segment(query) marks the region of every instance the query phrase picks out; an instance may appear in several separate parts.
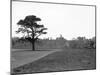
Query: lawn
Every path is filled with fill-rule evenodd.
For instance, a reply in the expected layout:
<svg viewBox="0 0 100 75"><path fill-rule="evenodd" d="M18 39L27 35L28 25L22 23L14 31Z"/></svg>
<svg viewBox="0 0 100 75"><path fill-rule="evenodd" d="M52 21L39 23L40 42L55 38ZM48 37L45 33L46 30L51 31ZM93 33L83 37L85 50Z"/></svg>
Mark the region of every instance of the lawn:
<svg viewBox="0 0 100 75"><path fill-rule="evenodd" d="M65 50L55 52L44 57L40 59L35 61L21 66L13 69L13 72L16 73L31 73L46 72L50 72L61 71L65 71L80 70L91 70L96 68L96 60L95 62L96 58L96 53L95 49L63 49Z"/></svg>
<svg viewBox="0 0 100 75"><path fill-rule="evenodd" d="M48 55L49 54L53 53L54 52L59 50L53 50L55 49L51 50L39 50L33 51L28 49L24 50L26 49L12 49L11 54L12 54L11 57L12 57L11 60L11 69L15 68L28 63L38 60L41 58L42 58Z"/></svg>

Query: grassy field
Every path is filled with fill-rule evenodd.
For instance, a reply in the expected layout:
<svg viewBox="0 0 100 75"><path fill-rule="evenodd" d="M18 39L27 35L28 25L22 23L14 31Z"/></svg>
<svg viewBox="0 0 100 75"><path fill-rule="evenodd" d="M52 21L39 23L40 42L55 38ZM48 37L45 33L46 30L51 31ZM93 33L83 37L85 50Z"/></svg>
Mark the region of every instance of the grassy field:
<svg viewBox="0 0 100 75"><path fill-rule="evenodd" d="M58 49L54 50L56 49L50 50L39 50L33 51L28 49L24 50L26 49L12 49L11 54L12 54L11 57L12 57L11 60L11 69L15 68L28 63L38 60L48 55L49 54L54 53L52 52L60 51Z"/></svg>
<svg viewBox="0 0 100 75"><path fill-rule="evenodd" d="M46 72L50 72L61 71L65 71L80 70L88 70L95 69L96 67L96 60L95 62L96 54L95 56L96 52L95 49L63 49L65 50L55 52L44 57L40 59L30 63L24 65L13 69L13 72L16 73L31 73Z"/></svg>

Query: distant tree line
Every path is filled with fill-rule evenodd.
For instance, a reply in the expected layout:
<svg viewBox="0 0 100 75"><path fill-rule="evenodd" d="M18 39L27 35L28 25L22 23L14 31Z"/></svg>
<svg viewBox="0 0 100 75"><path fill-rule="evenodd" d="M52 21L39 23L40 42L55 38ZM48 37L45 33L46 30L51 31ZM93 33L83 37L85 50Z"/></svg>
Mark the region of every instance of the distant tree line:
<svg viewBox="0 0 100 75"><path fill-rule="evenodd" d="M72 48L96 48L96 37L90 38L92 39L87 39L84 37L77 37L77 39L74 39L69 41L71 49Z"/></svg>
<svg viewBox="0 0 100 75"><path fill-rule="evenodd" d="M60 36L60 37L55 38L57 39L48 39L50 38L42 39L38 39L36 43L36 48L39 49L45 49L49 48L47 49L52 48L81 48L84 49L82 48L92 49L96 48L96 37L94 37L90 39L88 39L84 37L78 37L75 39L70 40L66 40L64 37ZM12 48L21 48L22 49L27 48L31 48L32 45L31 44L28 40L27 42L27 39L23 38L14 37L16 38L12 38Z"/></svg>

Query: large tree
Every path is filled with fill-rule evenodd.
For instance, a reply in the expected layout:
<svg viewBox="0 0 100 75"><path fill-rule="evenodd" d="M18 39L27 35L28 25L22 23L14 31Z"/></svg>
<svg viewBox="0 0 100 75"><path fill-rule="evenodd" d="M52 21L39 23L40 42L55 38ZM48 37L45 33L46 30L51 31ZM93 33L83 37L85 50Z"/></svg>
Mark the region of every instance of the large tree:
<svg viewBox="0 0 100 75"><path fill-rule="evenodd" d="M25 39L31 42L32 44L32 50L35 50L35 43L40 35L48 33L43 31L48 29L43 26L45 25L41 25L36 22L40 21L42 20L34 15L28 15L30 16L26 16L25 19L22 20L22 19L18 21L18 23L16 24L20 25L20 26L16 32L17 33L21 33L19 32L24 33L26 34Z"/></svg>

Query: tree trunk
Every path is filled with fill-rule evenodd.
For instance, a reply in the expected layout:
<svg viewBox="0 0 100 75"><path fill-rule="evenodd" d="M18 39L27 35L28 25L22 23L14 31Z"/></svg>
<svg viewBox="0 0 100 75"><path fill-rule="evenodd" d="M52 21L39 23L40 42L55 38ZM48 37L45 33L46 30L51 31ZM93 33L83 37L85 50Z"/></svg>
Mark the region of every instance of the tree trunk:
<svg viewBox="0 0 100 75"><path fill-rule="evenodd" d="M32 41L32 50L35 51L35 41Z"/></svg>

